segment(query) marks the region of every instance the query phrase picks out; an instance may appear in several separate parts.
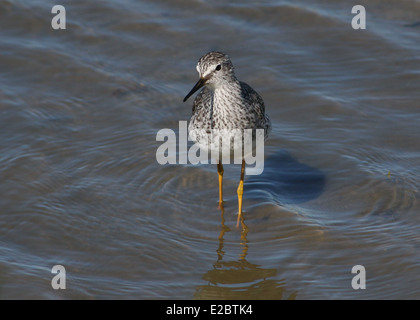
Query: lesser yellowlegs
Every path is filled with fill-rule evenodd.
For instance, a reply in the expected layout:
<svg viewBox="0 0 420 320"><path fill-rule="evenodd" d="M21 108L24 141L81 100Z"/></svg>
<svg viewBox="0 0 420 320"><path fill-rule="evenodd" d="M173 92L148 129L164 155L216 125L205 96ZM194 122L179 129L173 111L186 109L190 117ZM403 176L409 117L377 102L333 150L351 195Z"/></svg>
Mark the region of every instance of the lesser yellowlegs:
<svg viewBox="0 0 420 320"><path fill-rule="evenodd" d="M200 58L196 67L200 78L196 84L183 100L184 102L200 88L204 87L193 101L192 116L189 125L190 136L203 150L210 149L214 145L211 140L217 140L221 143L221 137L213 132L217 132L225 134L226 130L234 130L241 133L246 129L264 129L264 137L266 139L271 129L271 122L265 111L264 102L260 95L247 84L238 80L235 75L233 65L229 57L221 52L209 52ZM241 218L245 164L245 159L243 154L240 181L237 191L238 199L238 212L237 227ZM223 177L224 169L219 156L217 167L219 182L219 206L223 209ZM217 147L222 147L218 142Z"/></svg>

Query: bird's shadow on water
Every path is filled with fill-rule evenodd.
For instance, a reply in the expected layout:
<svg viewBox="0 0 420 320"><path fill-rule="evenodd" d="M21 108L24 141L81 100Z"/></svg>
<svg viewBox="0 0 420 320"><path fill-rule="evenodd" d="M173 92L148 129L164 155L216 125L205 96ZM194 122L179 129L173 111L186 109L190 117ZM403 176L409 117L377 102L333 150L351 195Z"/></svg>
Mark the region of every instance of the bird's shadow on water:
<svg viewBox="0 0 420 320"><path fill-rule="evenodd" d="M318 169L302 163L293 158L287 151L282 150L267 157L264 163L264 171L261 175L249 176L245 184L247 199L258 200L270 200L280 204L299 204L316 198L320 196L324 190L326 181L325 173Z"/></svg>
<svg viewBox="0 0 420 320"><path fill-rule="evenodd" d="M419 22L409 23L404 25L404 27L420 27L420 20Z"/></svg>

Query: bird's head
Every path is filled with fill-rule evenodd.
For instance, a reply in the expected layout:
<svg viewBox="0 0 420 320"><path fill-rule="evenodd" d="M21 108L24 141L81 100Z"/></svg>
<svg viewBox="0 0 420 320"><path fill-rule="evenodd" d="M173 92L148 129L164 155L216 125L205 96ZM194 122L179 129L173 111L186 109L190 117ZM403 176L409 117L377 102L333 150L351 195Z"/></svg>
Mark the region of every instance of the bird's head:
<svg viewBox="0 0 420 320"><path fill-rule="evenodd" d="M196 84L183 100L184 102L193 94L198 90L205 85L212 89L222 85L226 82L231 80L235 78L234 69L233 65L228 55L218 52L213 51L206 54L199 59L196 69L197 69L200 78Z"/></svg>

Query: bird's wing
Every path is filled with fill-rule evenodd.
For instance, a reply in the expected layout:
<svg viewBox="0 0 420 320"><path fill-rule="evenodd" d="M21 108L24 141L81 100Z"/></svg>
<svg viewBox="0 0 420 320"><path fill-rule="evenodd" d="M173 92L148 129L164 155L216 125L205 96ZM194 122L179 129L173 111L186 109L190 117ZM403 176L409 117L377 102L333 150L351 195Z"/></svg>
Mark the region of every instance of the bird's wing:
<svg viewBox="0 0 420 320"><path fill-rule="evenodd" d="M250 103L252 108L256 115L259 119L264 119L265 115L265 107L264 102L262 98L252 87L247 84L243 82L241 82L241 93L244 100L249 102Z"/></svg>

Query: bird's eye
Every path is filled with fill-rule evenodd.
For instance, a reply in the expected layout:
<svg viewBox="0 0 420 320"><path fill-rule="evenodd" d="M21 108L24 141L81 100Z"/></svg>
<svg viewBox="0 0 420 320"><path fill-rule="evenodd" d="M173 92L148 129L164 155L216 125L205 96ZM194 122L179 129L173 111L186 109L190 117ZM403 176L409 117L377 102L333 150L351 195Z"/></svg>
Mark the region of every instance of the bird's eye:
<svg viewBox="0 0 420 320"><path fill-rule="evenodd" d="M216 66L215 70L217 71L221 70L221 65L220 64Z"/></svg>

